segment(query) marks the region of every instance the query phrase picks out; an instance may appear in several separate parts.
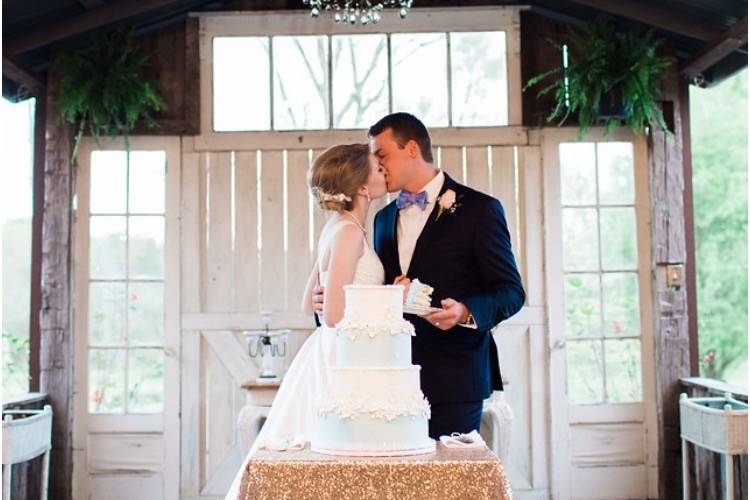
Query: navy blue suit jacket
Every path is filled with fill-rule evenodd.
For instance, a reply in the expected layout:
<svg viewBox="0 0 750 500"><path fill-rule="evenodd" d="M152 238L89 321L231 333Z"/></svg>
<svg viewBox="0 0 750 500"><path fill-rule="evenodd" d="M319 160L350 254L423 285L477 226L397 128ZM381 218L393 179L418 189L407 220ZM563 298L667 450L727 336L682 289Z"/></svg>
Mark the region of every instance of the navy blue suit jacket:
<svg viewBox="0 0 750 500"><path fill-rule="evenodd" d="M432 305L439 308L441 299L452 298L466 305L473 315L478 326L477 330L457 326L447 331L440 330L418 316L406 315L415 326L416 336L412 338L412 362L421 366L421 388L431 404L485 400L493 390L502 390L497 348L490 331L493 327L520 310L525 300L525 294L512 251L510 236L502 206L497 199L457 183L446 174L440 194L451 188L456 194L458 206L454 214L444 212L437 220L437 203L417 241L409 269L402 270L399 263L397 235L398 210L395 200L377 213L374 225L374 246L385 268L386 283L392 283L397 276L403 274L434 287Z"/></svg>

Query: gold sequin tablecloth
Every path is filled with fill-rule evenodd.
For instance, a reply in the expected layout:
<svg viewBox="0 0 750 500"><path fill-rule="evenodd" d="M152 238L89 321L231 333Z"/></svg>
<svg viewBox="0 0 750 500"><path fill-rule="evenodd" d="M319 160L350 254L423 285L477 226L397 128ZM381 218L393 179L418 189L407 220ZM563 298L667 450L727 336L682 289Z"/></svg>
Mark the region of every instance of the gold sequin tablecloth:
<svg viewBox="0 0 750 500"><path fill-rule="evenodd" d="M447 448L438 442L436 453L409 457L334 457L311 452L309 447L303 450L278 452L261 450L249 461L243 474L239 499L281 499L392 500L461 499L472 500L487 499L510 500L512 496L510 485L500 460L488 449L465 449Z"/></svg>

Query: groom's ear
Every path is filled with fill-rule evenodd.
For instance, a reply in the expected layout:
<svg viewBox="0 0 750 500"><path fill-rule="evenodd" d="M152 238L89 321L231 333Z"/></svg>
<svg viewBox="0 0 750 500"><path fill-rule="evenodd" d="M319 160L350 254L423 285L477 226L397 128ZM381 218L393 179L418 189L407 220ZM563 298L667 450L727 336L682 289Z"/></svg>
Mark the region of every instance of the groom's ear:
<svg viewBox="0 0 750 500"><path fill-rule="evenodd" d="M412 139L407 142L405 148L411 158L416 158L419 154L420 156L421 152L419 146L415 140Z"/></svg>

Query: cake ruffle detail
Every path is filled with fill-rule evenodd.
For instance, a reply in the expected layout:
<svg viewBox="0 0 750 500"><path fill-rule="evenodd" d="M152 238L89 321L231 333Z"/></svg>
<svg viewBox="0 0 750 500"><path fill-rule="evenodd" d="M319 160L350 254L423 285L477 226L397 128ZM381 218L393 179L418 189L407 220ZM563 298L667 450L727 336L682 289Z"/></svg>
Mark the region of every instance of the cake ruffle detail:
<svg viewBox="0 0 750 500"><path fill-rule="evenodd" d="M344 397L327 397L319 409L319 415L334 413L341 418L353 418L364 416L391 421L400 416L410 416L415 417L422 416L429 419L431 414L429 403L421 391L417 390L408 395L403 395L385 400L377 399L360 394L350 394Z"/></svg>

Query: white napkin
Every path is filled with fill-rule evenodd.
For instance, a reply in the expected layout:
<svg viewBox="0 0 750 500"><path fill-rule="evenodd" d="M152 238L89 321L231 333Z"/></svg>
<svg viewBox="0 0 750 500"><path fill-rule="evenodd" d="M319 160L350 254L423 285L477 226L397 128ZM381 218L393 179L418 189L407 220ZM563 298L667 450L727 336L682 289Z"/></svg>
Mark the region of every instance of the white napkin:
<svg viewBox="0 0 750 500"><path fill-rule="evenodd" d="M476 430L474 430L467 434L462 434L454 431L450 436L446 435L440 436L440 442L447 447L452 448L485 448L486 444L484 440Z"/></svg>
<svg viewBox="0 0 750 500"><path fill-rule="evenodd" d="M272 439L265 442L259 446L259 449L264 449L274 451L297 451L305 448L306 442L304 436L300 434L293 437Z"/></svg>

